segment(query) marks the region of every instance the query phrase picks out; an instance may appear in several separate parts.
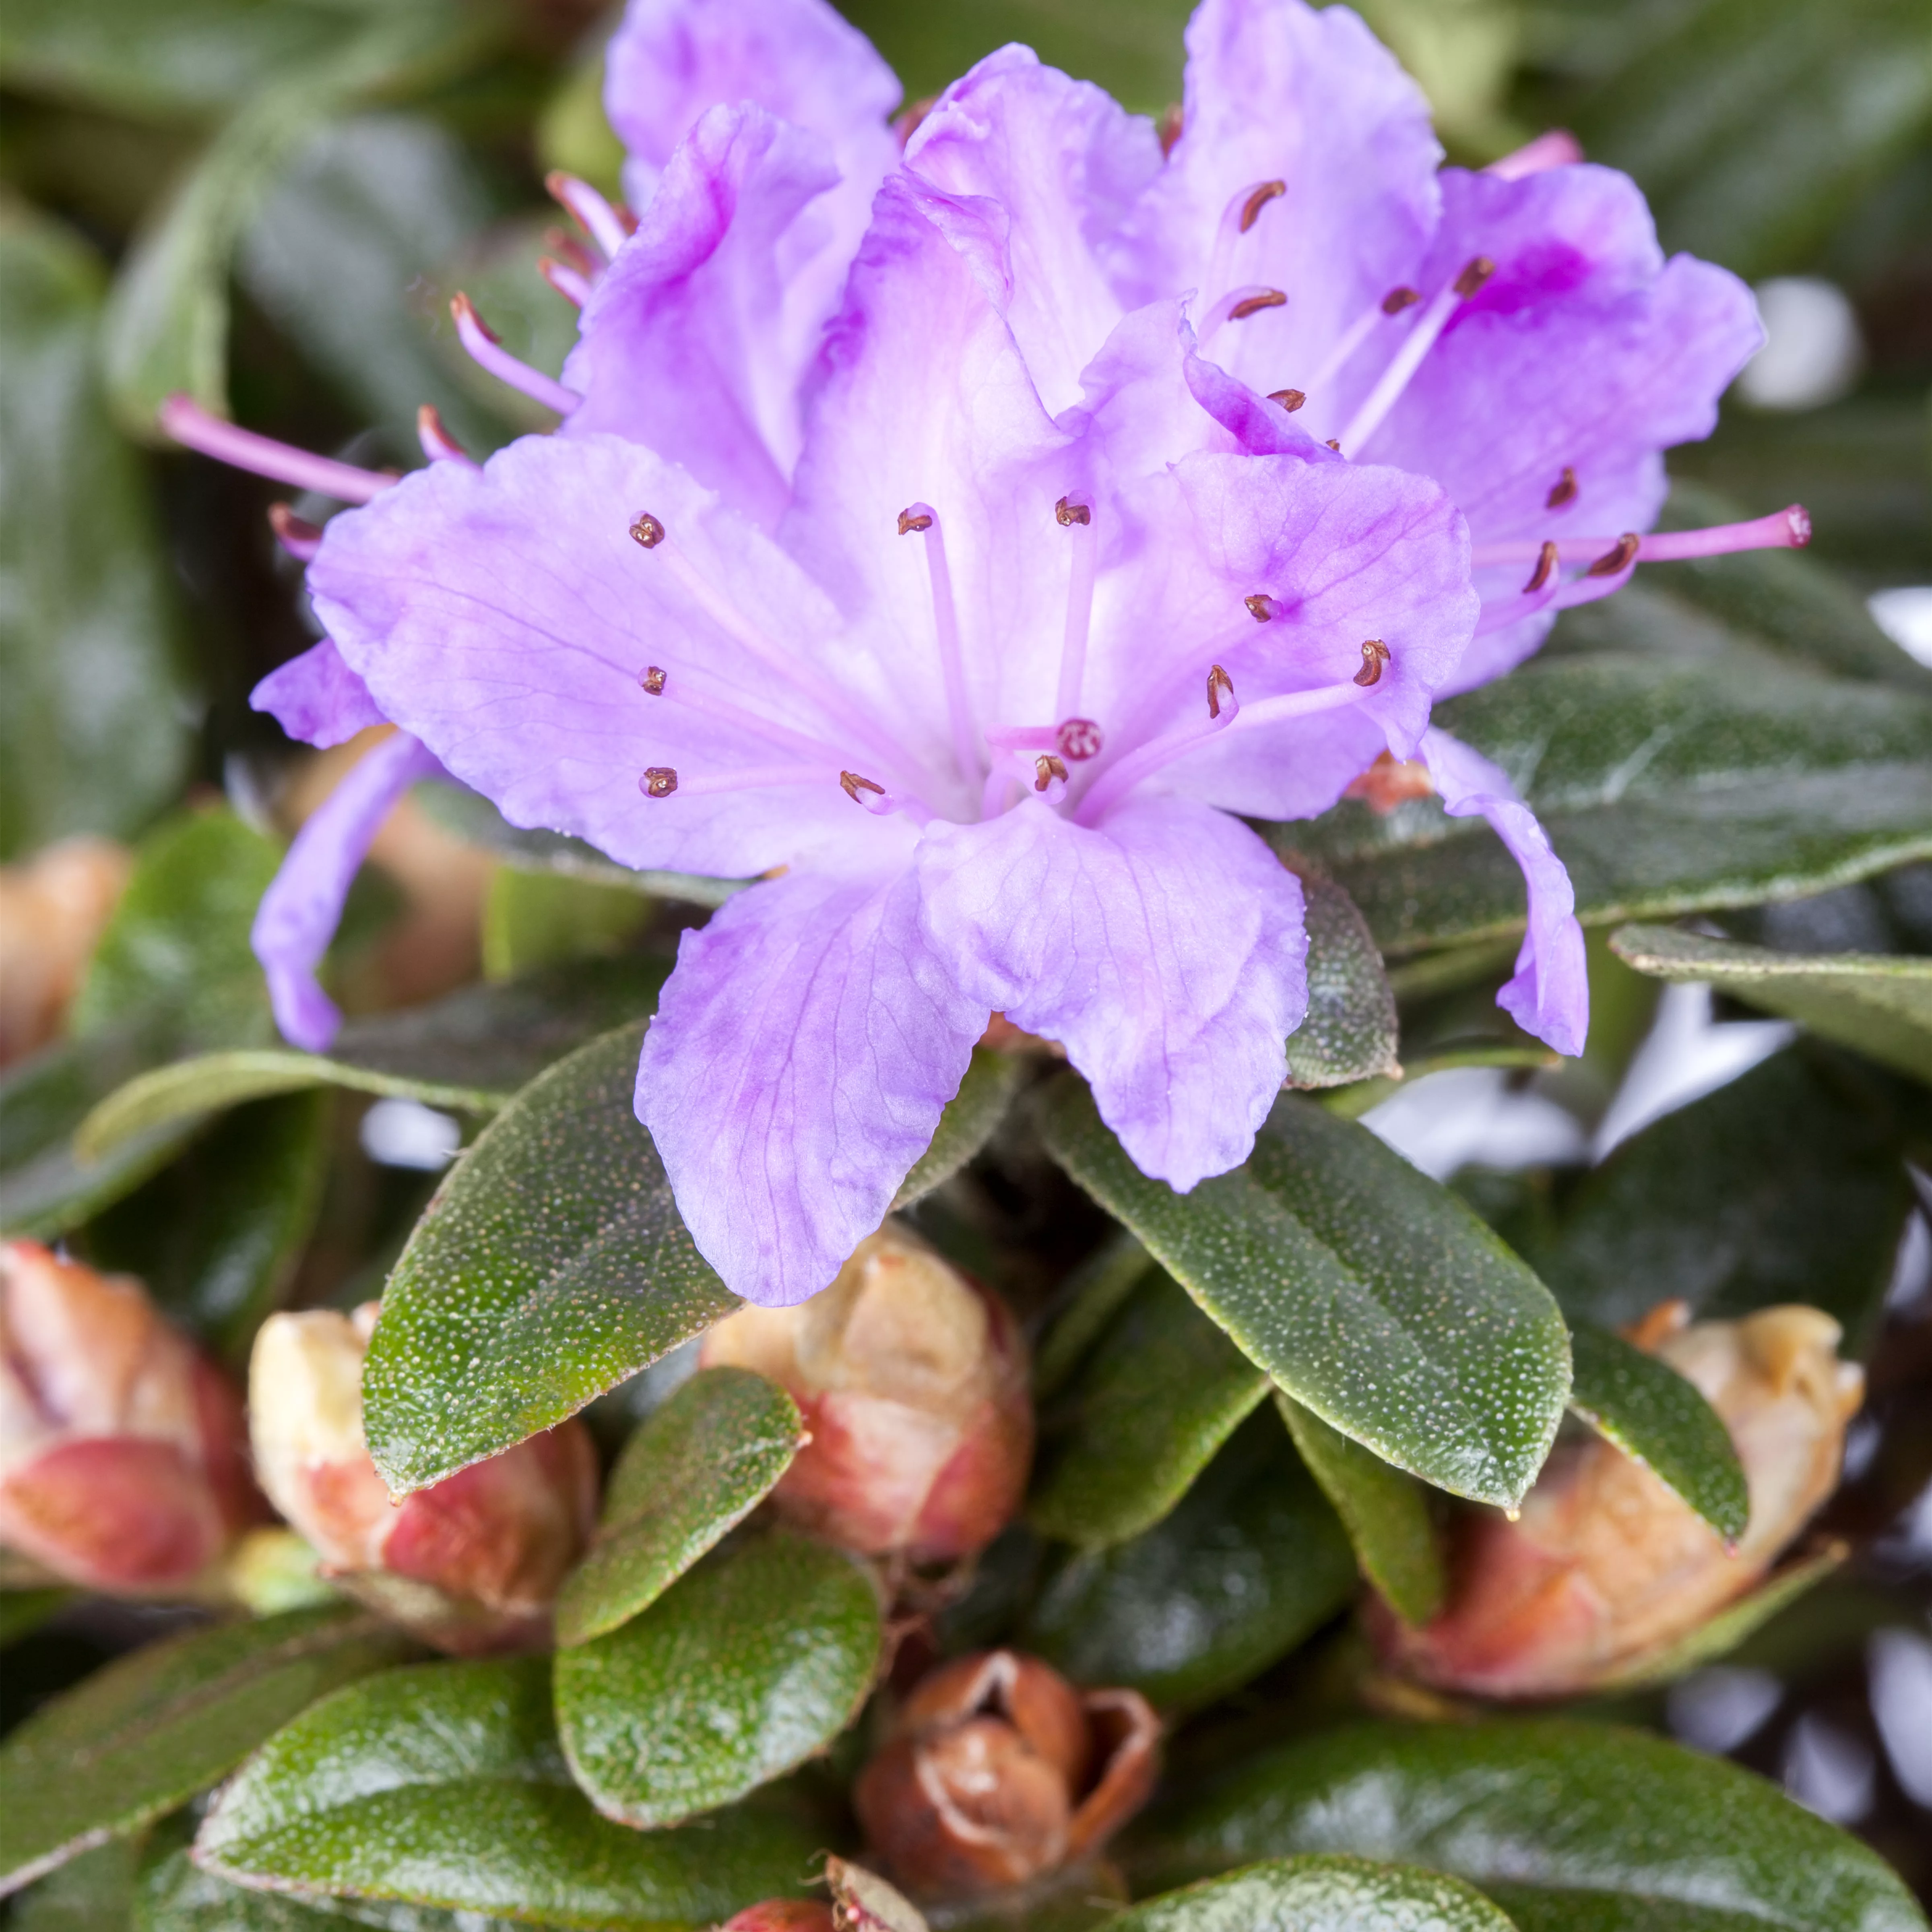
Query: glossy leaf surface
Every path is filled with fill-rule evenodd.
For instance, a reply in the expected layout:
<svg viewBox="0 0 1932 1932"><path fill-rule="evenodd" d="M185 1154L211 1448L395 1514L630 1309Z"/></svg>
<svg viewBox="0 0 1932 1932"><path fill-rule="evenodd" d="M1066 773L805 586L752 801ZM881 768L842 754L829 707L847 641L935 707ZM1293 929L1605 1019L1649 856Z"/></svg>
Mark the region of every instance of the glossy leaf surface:
<svg viewBox="0 0 1932 1932"><path fill-rule="evenodd" d="M1309 942L1307 1018L1288 1041L1288 1084L1300 1089L1325 1088L1396 1072L1398 1024L1395 999L1367 923L1348 893L1327 880L1303 880Z"/></svg>
<svg viewBox="0 0 1932 1932"><path fill-rule="evenodd" d="M1310 1855L1263 1862L1142 1902L1109 1922L1117 1932L1513 1932L1512 1921L1473 1888L1436 1871L1340 1856Z"/></svg>
<svg viewBox="0 0 1932 1932"><path fill-rule="evenodd" d="M1540 1468L1569 1390L1568 1344L1558 1312L1542 1284L1462 1204L1360 1128L1290 1095L1277 1102L1246 1166L1180 1196L1139 1173L1100 1120L1084 1084L1067 1074L1051 1087L1041 1118L1048 1148L1083 1187L1127 1226L1256 1364L1304 1406L1376 1453L1445 1489L1478 1499L1514 1504Z"/></svg>
<svg viewBox="0 0 1932 1932"><path fill-rule="evenodd" d="M855 1557L813 1540L782 1532L749 1538L686 1574L644 1612L610 1634L556 1654L554 1683L558 1726L572 1772L600 1812L628 1826L662 1828L734 1801L804 1761L846 1729L872 1686L883 1636L880 1599L872 1576Z"/></svg>
<svg viewBox="0 0 1932 1932"><path fill-rule="evenodd" d="M362 1612L333 1607L196 1630L133 1652L35 1712L0 1745L0 1882L17 1882L105 1838L136 1829L218 1779L280 1726L321 1694L394 1660L408 1649L407 1640Z"/></svg>
<svg viewBox="0 0 1932 1932"><path fill-rule="evenodd" d="M321 1702L279 1732L224 1790L196 1840L197 1862L218 1876L268 1890L318 1890L618 1932L709 1926L729 1916L744 1900L800 1892L814 1844L810 1834L776 1812L723 1812L694 1831L639 1834L599 1818L569 1778L550 1715L548 1660L431 1664L387 1672Z"/></svg>
<svg viewBox="0 0 1932 1932"><path fill-rule="evenodd" d="M364 1415L370 1453L398 1492L432 1483L559 1421L739 1305L692 1245L632 1098L641 1028L606 1034L544 1073L501 1113L446 1178L391 1275L364 1368Z"/></svg>
<svg viewBox="0 0 1932 1932"><path fill-rule="evenodd" d="M805 1434L797 1406L784 1390L748 1370L726 1366L700 1371L674 1392L634 1430L608 1480L598 1531L590 1551L560 1591L555 1610L558 1642L566 1648L604 1635L646 1608L767 1495L790 1465Z"/></svg>

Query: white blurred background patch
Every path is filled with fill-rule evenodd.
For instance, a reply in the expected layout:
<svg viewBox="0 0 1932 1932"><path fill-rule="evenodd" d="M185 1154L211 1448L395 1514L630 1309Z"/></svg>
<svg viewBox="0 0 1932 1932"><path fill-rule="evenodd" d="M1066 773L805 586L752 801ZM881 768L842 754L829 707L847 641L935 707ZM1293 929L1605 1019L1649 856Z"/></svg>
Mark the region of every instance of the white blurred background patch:
<svg viewBox="0 0 1932 1932"><path fill-rule="evenodd" d="M1736 393L1749 406L1767 411L1799 412L1821 406L1850 394L1863 369L1865 351L1856 313L1845 293L1832 282L1813 276L1775 277L1758 285L1754 291L1768 340L1737 379Z"/></svg>

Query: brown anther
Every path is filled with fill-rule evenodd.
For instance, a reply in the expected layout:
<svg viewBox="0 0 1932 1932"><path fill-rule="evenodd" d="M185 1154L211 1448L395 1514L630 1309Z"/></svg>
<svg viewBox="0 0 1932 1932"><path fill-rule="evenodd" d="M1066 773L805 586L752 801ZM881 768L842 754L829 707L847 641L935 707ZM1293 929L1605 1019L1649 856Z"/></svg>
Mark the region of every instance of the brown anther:
<svg viewBox="0 0 1932 1932"><path fill-rule="evenodd" d="M1055 504L1054 512L1057 520L1061 526L1086 526L1091 523L1091 513L1090 506L1064 495Z"/></svg>
<svg viewBox="0 0 1932 1932"><path fill-rule="evenodd" d="M1239 232L1244 234L1250 230L1268 202L1286 194L1286 184L1282 180L1276 179L1260 184L1251 192L1244 205L1239 221Z"/></svg>
<svg viewBox="0 0 1932 1932"><path fill-rule="evenodd" d="M1381 305L1382 314L1391 316L1419 302L1421 298L1418 290L1405 285L1395 287L1383 299Z"/></svg>
<svg viewBox="0 0 1932 1932"><path fill-rule="evenodd" d="M488 341L494 344L500 342L501 338L483 320L466 293L459 291L452 299L450 307L452 317L460 323L466 317L476 327Z"/></svg>
<svg viewBox="0 0 1932 1932"><path fill-rule="evenodd" d="M1229 320L1238 322L1264 310L1286 305L1288 298L1285 292L1277 290L1268 289L1243 298L1234 304L1229 310Z"/></svg>
<svg viewBox="0 0 1932 1932"><path fill-rule="evenodd" d="M675 769L667 767L650 767L646 770L639 782L639 788L646 796L656 799L668 797L677 790L678 775Z"/></svg>
<svg viewBox="0 0 1932 1932"><path fill-rule="evenodd" d="M1459 274L1454 285L1454 292L1462 299L1468 300L1479 292L1495 272L1496 265L1489 257L1479 256L1472 259Z"/></svg>
<svg viewBox="0 0 1932 1932"><path fill-rule="evenodd" d="M653 665L647 668L640 678L640 686L647 694L653 696L662 695L666 687L667 674L663 668Z"/></svg>
<svg viewBox="0 0 1932 1932"><path fill-rule="evenodd" d="M1269 393L1268 399L1277 404L1289 413L1300 410L1306 400L1305 392L1298 389L1289 388Z"/></svg>
<svg viewBox="0 0 1932 1932"><path fill-rule="evenodd" d="M1379 682L1383 668L1390 659L1390 652L1386 644L1380 639L1365 640L1361 646L1362 664L1352 680L1357 686L1366 688L1372 686Z"/></svg>
<svg viewBox="0 0 1932 1932"><path fill-rule="evenodd" d="M1576 500L1580 492L1574 468L1566 465L1562 470L1559 480L1550 490L1546 499L1546 508L1552 510L1562 508Z"/></svg>
<svg viewBox="0 0 1932 1932"><path fill-rule="evenodd" d="M1341 447L1338 440L1330 439L1326 440L1324 446L1339 454L1341 452Z"/></svg>
<svg viewBox="0 0 1932 1932"><path fill-rule="evenodd" d="M1522 594L1528 595L1539 592L1547 585L1557 567L1558 561L1558 548L1554 541L1545 541L1541 544L1536 565L1531 577L1523 587Z"/></svg>
<svg viewBox="0 0 1932 1932"><path fill-rule="evenodd" d="M1271 620L1274 614L1274 600L1265 593L1253 593L1244 598L1244 606L1257 622L1266 622Z"/></svg>
<svg viewBox="0 0 1932 1932"><path fill-rule="evenodd" d="M1600 578L1616 575L1628 568L1636 558L1642 540L1636 532L1625 532L1619 538L1615 547L1588 566L1585 574L1588 578Z"/></svg>
<svg viewBox="0 0 1932 1932"><path fill-rule="evenodd" d="M1036 776L1034 788L1036 793L1044 793L1055 778L1064 782L1068 776L1066 766L1058 756L1043 753L1035 760Z"/></svg>
<svg viewBox="0 0 1932 1932"><path fill-rule="evenodd" d="M634 541L647 550L655 548L663 542L667 534L665 526L656 516L648 513L640 514L629 527L629 534Z"/></svg>
<svg viewBox="0 0 1932 1932"><path fill-rule="evenodd" d="M860 775L848 771L842 771L839 779L841 787L855 802L862 802L859 795L862 790L881 796L885 796L885 788L881 785Z"/></svg>
<svg viewBox="0 0 1932 1932"><path fill-rule="evenodd" d="M898 533L901 536L923 531L931 527L932 522L931 515L922 513L916 514L910 509L901 511L897 519Z"/></svg>
<svg viewBox="0 0 1932 1932"><path fill-rule="evenodd" d="M1184 110L1179 104L1170 104L1159 116L1156 124L1156 130L1164 158L1169 157L1184 132Z"/></svg>
<svg viewBox="0 0 1932 1932"><path fill-rule="evenodd" d="M296 515L288 504L278 502L270 506L267 516L274 536L286 544L311 544L320 541L323 534L322 527Z"/></svg>
<svg viewBox="0 0 1932 1932"><path fill-rule="evenodd" d="M1216 663L1211 666L1206 680L1207 700L1210 719L1218 718L1221 713L1223 698L1232 701L1234 694L1232 680L1223 668Z"/></svg>
<svg viewBox="0 0 1932 1932"><path fill-rule="evenodd" d="M1098 755L1103 746L1104 739L1101 727L1092 719L1076 717L1066 719L1060 724L1056 733L1057 748L1061 756L1073 762L1084 762Z"/></svg>

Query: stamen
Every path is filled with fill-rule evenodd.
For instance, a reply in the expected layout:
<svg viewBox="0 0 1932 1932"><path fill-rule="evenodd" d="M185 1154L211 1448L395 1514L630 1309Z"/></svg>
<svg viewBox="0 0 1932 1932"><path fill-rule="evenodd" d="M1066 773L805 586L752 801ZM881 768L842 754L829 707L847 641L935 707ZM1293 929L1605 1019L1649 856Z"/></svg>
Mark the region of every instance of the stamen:
<svg viewBox="0 0 1932 1932"><path fill-rule="evenodd" d="M1461 303L1480 291L1494 272L1495 265L1488 257L1476 256L1466 263L1450 286L1439 292L1414 326L1367 397L1342 431L1338 442L1359 452L1400 399L1424 358Z"/></svg>
<svg viewBox="0 0 1932 1932"><path fill-rule="evenodd" d="M1362 800L1377 816L1388 817L1400 804L1435 794L1436 788L1426 764L1420 760L1397 760L1391 752L1384 748L1365 771L1358 776L1345 790L1344 796Z"/></svg>
<svg viewBox="0 0 1932 1932"><path fill-rule="evenodd" d="M1090 641L1092 610L1097 569L1097 544L1090 504L1064 496L1055 506L1056 520L1070 532L1072 543L1068 595L1063 632L1063 646L1056 692L1055 716L1064 719L1073 716L1080 705L1085 659Z"/></svg>
<svg viewBox="0 0 1932 1932"><path fill-rule="evenodd" d="M1306 399L1305 392L1291 388L1269 393L1268 400L1277 403L1287 412L1292 413L1298 410L1304 406Z"/></svg>
<svg viewBox="0 0 1932 1932"><path fill-rule="evenodd" d="M1362 664L1352 680L1356 686L1366 688L1379 682L1384 666L1390 661L1391 654L1387 644L1379 638L1364 640L1361 647Z"/></svg>
<svg viewBox="0 0 1932 1932"><path fill-rule="evenodd" d="M582 398L578 393L509 353L483 322L466 294L459 292L452 300L451 310L462 346L480 367L538 403L566 417L580 405Z"/></svg>
<svg viewBox="0 0 1932 1932"><path fill-rule="evenodd" d="M661 799L676 793L688 796L728 795L741 790L822 784L828 772L823 764L744 767L720 773L682 778L674 768L648 767L639 782L639 789L652 799Z"/></svg>
<svg viewBox="0 0 1932 1932"><path fill-rule="evenodd" d="M1228 319L1235 321L1243 320L1266 309L1285 306L1288 298L1285 292L1277 289L1266 288L1244 296L1235 301L1228 310Z"/></svg>
<svg viewBox="0 0 1932 1932"><path fill-rule="evenodd" d="M1270 622L1275 615L1276 606L1275 599L1264 593L1255 593L1245 597L1243 604L1257 622Z"/></svg>
<svg viewBox="0 0 1932 1932"><path fill-rule="evenodd" d="M667 674L662 668L652 665L647 668L638 680L642 688L649 695L662 696L666 689Z"/></svg>
<svg viewBox="0 0 1932 1932"><path fill-rule="evenodd" d="M246 430L213 415L185 394L176 394L164 400L156 415L160 428L176 442L238 469L349 503L365 503L400 479L393 475L381 473L316 455Z"/></svg>
<svg viewBox="0 0 1932 1932"><path fill-rule="evenodd" d="M634 540L646 550L654 549L664 540L667 533L664 524L654 515L647 512L640 514L630 525L628 532Z"/></svg>
<svg viewBox="0 0 1932 1932"><path fill-rule="evenodd" d="M1156 127L1164 159L1170 158L1184 131L1184 126L1183 107L1178 104L1170 104L1157 117Z"/></svg>
<svg viewBox="0 0 1932 1932"><path fill-rule="evenodd" d="M1252 190L1243 204L1239 221L1239 233L1246 234L1252 229L1268 202L1286 194L1286 182L1276 178L1262 183Z"/></svg>
<svg viewBox="0 0 1932 1932"><path fill-rule="evenodd" d="M1654 532L1635 538L1640 560L1646 562L1678 560L1762 549L1804 548L1810 541L1811 524L1804 506L1796 505L1752 520L1686 531ZM1539 560L1544 544L1533 538L1477 545L1472 554L1472 567L1480 568ZM1633 539L1628 532L1622 536L1584 536L1562 539L1555 544L1561 561L1567 563L1592 562Z"/></svg>
<svg viewBox="0 0 1932 1932"><path fill-rule="evenodd" d="M1371 306L1345 330L1307 381L1308 393L1319 394L1348 363L1376 326L1390 313L1382 304Z"/></svg>
<svg viewBox="0 0 1932 1932"><path fill-rule="evenodd" d="M1391 317L1421 301L1420 292L1412 287L1404 285L1395 288L1383 298L1380 307L1382 314Z"/></svg>
<svg viewBox="0 0 1932 1932"><path fill-rule="evenodd" d="M933 604L935 632L953 742L955 760L961 778L968 782L981 767L964 675L959 631L942 529L936 512L923 502L915 502L898 514L899 534L922 533Z"/></svg>
<svg viewBox="0 0 1932 1932"><path fill-rule="evenodd" d="M1628 568L1639 555L1642 539L1636 532L1625 532L1618 539L1613 548L1592 562L1584 574L1590 578L1602 578L1619 574Z"/></svg>
<svg viewBox="0 0 1932 1932"><path fill-rule="evenodd" d="M1045 794L1055 779L1064 784L1069 775L1066 764L1057 756L1043 754L1035 759L1036 776L1034 788L1036 793Z"/></svg>
<svg viewBox="0 0 1932 1932"><path fill-rule="evenodd" d="M850 771L841 771L839 776L839 785L855 802L860 802L861 790L876 794L882 797L885 795L885 788L870 779Z"/></svg>
<svg viewBox="0 0 1932 1932"><path fill-rule="evenodd" d="M1541 546L1534 571L1520 594L1528 596L1540 592L1548 584L1559 562L1558 547L1554 542L1545 541Z"/></svg>
<svg viewBox="0 0 1932 1932"><path fill-rule="evenodd" d="M418 440L426 458L431 461L459 461L473 469L478 466L448 430L434 405L426 404L419 406L417 415Z"/></svg>
<svg viewBox="0 0 1932 1932"><path fill-rule="evenodd" d="M1584 158L1583 150L1574 136L1564 129L1552 129L1489 165L1484 172L1505 180L1516 180L1558 166L1576 164Z"/></svg>
<svg viewBox="0 0 1932 1932"><path fill-rule="evenodd" d="M1206 680L1207 705L1210 720L1220 718L1225 700L1237 712L1238 706L1232 679L1223 667L1216 663L1210 666Z"/></svg>
<svg viewBox="0 0 1932 1932"><path fill-rule="evenodd" d="M1094 720L1072 716L1061 722L1055 734L1055 746L1062 757L1075 763L1084 763L1099 755L1104 746L1104 737L1101 727Z"/></svg>
<svg viewBox="0 0 1932 1932"><path fill-rule="evenodd" d="M1326 440L1324 446L1339 454L1341 452L1342 445L1339 439L1330 439Z"/></svg>
<svg viewBox="0 0 1932 1932"><path fill-rule="evenodd" d="M670 686L667 670L653 664L641 673L638 681L644 692L674 709L687 711L818 759L822 765L836 766L846 754L824 739L765 717L710 692L690 673L681 672L675 688Z"/></svg>
<svg viewBox="0 0 1932 1932"><path fill-rule="evenodd" d="M617 212L599 192L584 181L561 171L554 171L545 178L547 191L568 212L608 260L614 258L628 233Z"/></svg>
<svg viewBox="0 0 1932 1932"><path fill-rule="evenodd" d="M588 280L595 281L598 268L596 259L576 236L553 224L545 229L542 245L554 256L574 269Z"/></svg>
<svg viewBox="0 0 1932 1932"><path fill-rule="evenodd" d="M586 305L592 292L592 284L580 272L547 255L539 257L537 266L540 273L556 292L580 310Z"/></svg>
<svg viewBox="0 0 1932 1932"><path fill-rule="evenodd" d="M647 767L639 780L639 788L648 796L656 799L669 796L678 789L679 775L674 767Z"/></svg>
<svg viewBox="0 0 1932 1932"><path fill-rule="evenodd" d="M312 561L319 549L323 533L322 526L296 516L287 504L278 502L268 506L268 519L278 542L286 553L304 562Z"/></svg>
<svg viewBox="0 0 1932 1932"><path fill-rule="evenodd" d="M1546 508L1554 511L1566 506L1577 498L1579 490L1574 467L1566 466L1562 470L1559 480L1550 490L1546 499Z"/></svg>

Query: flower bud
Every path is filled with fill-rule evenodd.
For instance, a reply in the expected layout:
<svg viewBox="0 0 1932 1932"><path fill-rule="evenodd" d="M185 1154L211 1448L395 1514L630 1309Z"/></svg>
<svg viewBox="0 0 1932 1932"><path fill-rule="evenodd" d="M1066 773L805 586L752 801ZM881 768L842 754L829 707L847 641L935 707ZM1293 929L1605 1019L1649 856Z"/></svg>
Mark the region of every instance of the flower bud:
<svg viewBox="0 0 1932 1932"><path fill-rule="evenodd" d="M964 1656L938 1667L917 1684L901 1710L886 1744L860 1775L852 1801L869 1840L896 1876L920 1895L967 1898L1020 1885L1092 1852L1147 1799L1156 1776L1159 1720L1144 1699L1130 1690L1081 1693L1040 1660L1004 1651Z"/></svg>
<svg viewBox="0 0 1932 1932"><path fill-rule="evenodd" d="M0 1064L12 1062L56 1036L98 940L126 884L132 861L126 849L106 839L80 836L49 847L27 863L0 868Z"/></svg>
<svg viewBox="0 0 1932 1932"><path fill-rule="evenodd" d="M703 1364L746 1366L786 1388L799 1405L810 1436L772 1496L778 1512L848 1549L872 1555L903 1550L919 1562L957 1558L986 1546L1016 1512L1033 1449L1033 1423L1024 1352L1016 1322L1002 1300L958 1271L908 1232L890 1223L860 1245L830 1286L812 1300L790 1308L743 1307L715 1326L704 1340Z"/></svg>
<svg viewBox="0 0 1932 1932"><path fill-rule="evenodd" d="M1724 1420L1743 1466L1750 1499L1748 1528L1733 1549L1642 1463L1595 1436L1560 1443L1513 1522L1496 1512L1472 1512L1460 1518L1451 1554L1451 1594L1447 1608L1423 1630L1406 1629L1378 1606L1374 1624L1383 1653L1404 1673L1443 1688L1517 1699L1571 1695L1640 1671L1756 1584L1836 1485L1845 1427L1862 1399L1862 1371L1836 1358L1840 1325L1820 1311L1802 1306L1768 1308L1739 1321L1685 1324L1682 1304L1666 1304L1639 1325L1631 1336L1691 1380Z"/></svg>
<svg viewBox="0 0 1932 1932"><path fill-rule="evenodd" d="M177 1590L196 1581L261 1510L247 1470L241 1401L222 1374L161 1318L141 1283L128 1276L105 1276L29 1241L0 1246L0 1542L76 1586L108 1593L137 1594Z"/></svg>
<svg viewBox="0 0 1932 1932"><path fill-rule="evenodd" d="M719 1932L836 1932L832 1907L821 1901L794 1898L778 1898L760 1902L740 1910L724 1924Z"/></svg>
<svg viewBox="0 0 1932 1932"><path fill-rule="evenodd" d="M594 1450L583 1426L572 1420L393 1504L366 1448L360 1409L363 1360L378 1309L369 1303L350 1317L326 1310L272 1316L258 1335L251 1365L249 1412L256 1468L270 1498L321 1556L323 1574L338 1586L446 1652L475 1655L539 1645L548 1636L550 1605L560 1580L584 1549L596 1516L596 1476Z"/></svg>

